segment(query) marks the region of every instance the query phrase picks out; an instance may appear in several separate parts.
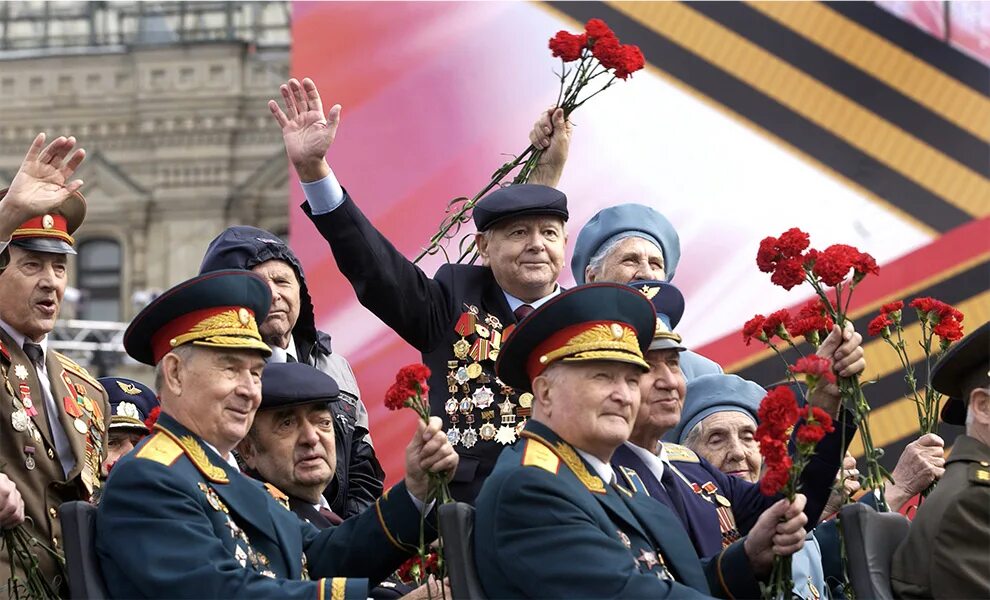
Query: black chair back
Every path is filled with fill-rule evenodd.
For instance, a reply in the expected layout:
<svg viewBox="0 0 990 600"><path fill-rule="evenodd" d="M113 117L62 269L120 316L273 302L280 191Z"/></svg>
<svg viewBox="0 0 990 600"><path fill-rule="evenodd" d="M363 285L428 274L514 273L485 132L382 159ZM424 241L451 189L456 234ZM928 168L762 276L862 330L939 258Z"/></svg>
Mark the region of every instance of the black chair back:
<svg viewBox="0 0 990 600"><path fill-rule="evenodd" d="M838 516L845 541L848 560L848 573L850 582L857 598L883 600L894 600L890 580L892 559L895 551L907 535L910 525L906 517L898 513L880 513L862 503L851 503L841 509Z"/></svg>
<svg viewBox="0 0 990 600"><path fill-rule="evenodd" d="M64 502L59 508L70 597L74 600L105 600L109 595L98 562L95 544L96 516L96 507L85 501Z"/></svg>
<svg viewBox="0 0 990 600"><path fill-rule="evenodd" d="M440 506L439 511L440 529L442 537L452 600L485 600L485 595L476 571L473 548L473 537L474 507L468 504L459 502Z"/></svg>

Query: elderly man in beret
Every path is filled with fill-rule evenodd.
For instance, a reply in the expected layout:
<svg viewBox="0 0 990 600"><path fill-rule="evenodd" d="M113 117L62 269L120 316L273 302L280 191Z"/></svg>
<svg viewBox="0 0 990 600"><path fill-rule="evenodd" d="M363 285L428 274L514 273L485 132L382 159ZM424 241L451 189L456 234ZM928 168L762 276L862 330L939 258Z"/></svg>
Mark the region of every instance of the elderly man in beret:
<svg viewBox="0 0 990 600"><path fill-rule="evenodd" d="M506 333L524 316L560 292L557 279L563 265L568 213L566 196L554 188L566 150L567 129L560 111L553 112L554 126L558 131L529 183L500 188L480 200L472 212L478 232L475 239L483 265L444 264L432 278L403 256L371 223L337 181L325 157L341 120L339 104L324 115L320 94L312 80L291 80L280 88L285 111L273 99L268 105L282 132L287 153L303 185L307 200L303 208L329 244L341 273L352 283L361 303L421 353L432 374L429 384L432 415L442 415L448 439L461 456L460 466L451 483L451 491L457 500L472 501L503 447L514 442L521 425L530 414L532 397L497 381L493 367Z"/></svg>
<svg viewBox="0 0 990 600"><path fill-rule="evenodd" d="M700 556L712 557L749 530L761 515L776 499L763 496L757 484L730 477L687 447L659 440L691 417L682 413L682 407L692 403L679 362L684 349L681 336L673 331L684 311L683 295L671 284L659 281L641 281L631 284L651 299L657 311L656 329L646 355L650 370L641 380L642 402L629 441L617 449L613 462L628 478L630 483L671 508L684 524ZM805 511L811 528L817 523L828 498L845 444L850 444L854 430L850 419L844 436L840 427L820 443L818 451L804 472L802 490L809 496ZM855 374L865 367L861 348L853 348L846 360L837 362L836 367L844 375ZM839 407L838 397L830 397L818 401L820 405L834 415ZM831 336L822 346L822 354L835 352L837 336ZM737 380L735 376L712 374L704 377ZM744 463L735 468L744 469Z"/></svg>
<svg viewBox="0 0 990 600"><path fill-rule="evenodd" d="M241 474L232 453L251 427L261 399L261 375L272 349L261 339L257 322L263 322L271 305L270 287L262 278L245 270L214 271L172 287L141 311L125 332L124 345L131 358L156 367L156 383L161 399L161 413L154 432L117 463L110 474L97 514L96 548L111 597L126 598L315 598L368 598L368 581L381 581L414 552L422 535L419 523L429 485L429 472L450 473L458 461L441 430L439 418L420 424L406 453L406 477L367 510L336 527L320 530L287 510L285 494ZM437 534L427 527L426 541Z"/></svg>
<svg viewBox="0 0 990 600"><path fill-rule="evenodd" d="M673 279L680 256L680 241L676 230L666 217L652 208L643 204L627 203L603 209L594 215L579 232L571 262L571 271L577 283L610 281L620 283L639 281L662 280L668 282ZM683 350L679 365L687 380L708 373L722 373L722 368L717 363L690 350Z"/></svg>
<svg viewBox="0 0 990 600"><path fill-rule="evenodd" d="M132 450L145 437L150 433L150 421L153 417L153 413L159 404L156 394L146 385L138 381L122 377L104 377L97 380L108 393L111 417L107 429L107 456L101 466L101 477L105 480L109 472L117 461Z"/></svg>
<svg viewBox="0 0 990 600"><path fill-rule="evenodd" d="M497 362L497 374L504 382L534 394L533 417L523 428L522 439L504 452L478 497L475 525L475 558L481 583L489 597L502 598L693 598L706 597L714 590L719 596L754 597L760 594L754 576L768 575L774 554L793 554L803 544L803 495L792 504L782 499L766 511L747 539L730 545L711 560L700 562L682 525L670 508L619 482L609 462L614 451L629 437L640 405L640 378L649 367L642 354L653 340L656 315L648 299L628 286L593 283L564 292L527 317L509 337Z"/></svg>
<svg viewBox="0 0 990 600"><path fill-rule="evenodd" d="M942 420L948 424L965 425L965 434L957 437L940 483L919 508L907 537L894 554L890 579L895 594L901 598L990 598L990 450L990 323L985 323L950 349L932 371L931 384L936 390L949 397L942 411Z"/></svg>
<svg viewBox="0 0 990 600"><path fill-rule="evenodd" d="M262 337L272 348L271 362L300 362L318 368L336 381L340 390L339 401L331 404L330 409L334 414L336 461L333 477L323 492L333 510L343 518L357 514L372 504L383 492L385 475L372 444L367 410L361 398L359 387L350 365L342 355L332 351L330 335L316 328L314 306L301 263L290 247L282 240L268 231L248 226L231 226L210 243L200 267L200 273L223 269L249 269L267 280L271 289L273 302L269 315L258 327Z"/></svg>
<svg viewBox="0 0 990 600"><path fill-rule="evenodd" d="M78 191L83 182L69 180L86 155L72 137L58 137L46 146L44 133L36 136L8 189L0 191L0 373L5 381L0 386L0 508L0 526L9 527L26 521L27 530L43 543L60 552L62 544L58 507L67 500L89 500L100 486L100 467L104 454L105 418L108 408L105 390L85 369L49 347L49 335L54 328L69 275L67 255L75 254L73 234L86 218L86 202ZM42 576L50 582L64 579L63 568L54 553L40 550L35 553ZM0 582L10 577L9 553L3 550L0 554Z"/></svg>

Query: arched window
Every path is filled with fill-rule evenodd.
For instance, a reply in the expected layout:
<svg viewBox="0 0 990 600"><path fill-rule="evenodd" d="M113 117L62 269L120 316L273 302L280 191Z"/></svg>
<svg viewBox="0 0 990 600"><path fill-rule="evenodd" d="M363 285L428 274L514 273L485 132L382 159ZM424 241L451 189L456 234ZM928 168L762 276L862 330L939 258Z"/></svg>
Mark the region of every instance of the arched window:
<svg viewBox="0 0 990 600"><path fill-rule="evenodd" d="M83 242L78 248L78 287L82 293L78 314L79 318L89 320L119 321L122 316L120 297L121 293L121 251L119 242L111 239L94 239Z"/></svg>

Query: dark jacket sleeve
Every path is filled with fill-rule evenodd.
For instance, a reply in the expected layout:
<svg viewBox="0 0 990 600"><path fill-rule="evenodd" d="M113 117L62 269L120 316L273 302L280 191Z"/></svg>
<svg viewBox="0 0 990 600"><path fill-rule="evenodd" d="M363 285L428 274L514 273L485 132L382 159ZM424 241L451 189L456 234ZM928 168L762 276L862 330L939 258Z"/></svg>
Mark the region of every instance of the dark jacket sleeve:
<svg viewBox="0 0 990 600"><path fill-rule="evenodd" d="M301 206L329 245L340 270L352 285L360 302L412 346L425 354L444 341L454 310L448 294L441 284L429 277L394 247L373 225L345 192L344 202L331 212L318 215L313 215L307 202Z"/></svg>
<svg viewBox="0 0 990 600"><path fill-rule="evenodd" d="M374 449L366 440L366 431L358 425L354 431L349 459L347 489L346 494L343 500L340 514L344 519L361 512L372 505L382 495L384 488L385 473L375 453Z"/></svg>

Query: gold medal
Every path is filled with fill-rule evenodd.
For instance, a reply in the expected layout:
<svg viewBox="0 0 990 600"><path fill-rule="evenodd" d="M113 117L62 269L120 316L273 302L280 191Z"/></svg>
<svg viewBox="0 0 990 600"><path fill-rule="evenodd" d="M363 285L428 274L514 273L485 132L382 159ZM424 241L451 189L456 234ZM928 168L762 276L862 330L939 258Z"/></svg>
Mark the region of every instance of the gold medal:
<svg viewBox="0 0 990 600"><path fill-rule="evenodd" d="M534 397L532 393L526 392L519 396L518 401L520 408L531 408Z"/></svg>
<svg viewBox="0 0 990 600"><path fill-rule="evenodd" d="M77 418L73 420L73 425L76 430L81 434L85 434L88 428L85 422L81 418Z"/></svg>
<svg viewBox="0 0 990 600"><path fill-rule="evenodd" d="M481 438L486 441L490 441L495 438L496 433L496 429L492 423L485 422L480 428L478 433Z"/></svg>
<svg viewBox="0 0 990 600"><path fill-rule="evenodd" d="M468 353L470 349L470 345L465 339L461 339L453 344L453 350L454 354L457 358L462 360L467 357Z"/></svg>
<svg viewBox="0 0 990 600"><path fill-rule="evenodd" d="M91 400L87 397L83 395L82 400L83 407L86 411L92 413L93 411L93 404Z"/></svg>
<svg viewBox="0 0 990 600"><path fill-rule="evenodd" d="M468 365L467 370L467 374L471 379L475 379L482 374L483 370L482 366L476 362Z"/></svg>
<svg viewBox="0 0 990 600"><path fill-rule="evenodd" d="M22 410L17 410L12 413L11 420L14 431L23 432L28 429L30 420L26 413Z"/></svg>

